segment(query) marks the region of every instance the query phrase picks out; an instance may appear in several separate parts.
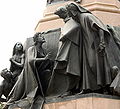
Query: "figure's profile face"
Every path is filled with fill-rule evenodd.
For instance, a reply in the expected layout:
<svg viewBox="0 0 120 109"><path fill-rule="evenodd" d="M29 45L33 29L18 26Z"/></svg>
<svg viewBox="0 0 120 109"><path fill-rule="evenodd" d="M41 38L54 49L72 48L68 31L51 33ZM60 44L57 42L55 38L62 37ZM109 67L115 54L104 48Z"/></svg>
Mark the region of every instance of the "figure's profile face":
<svg viewBox="0 0 120 109"><path fill-rule="evenodd" d="M63 11L59 16L60 18L65 19L67 16L67 12Z"/></svg>
<svg viewBox="0 0 120 109"><path fill-rule="evenodd" d="M34 42L34 45L39 44L44 44L42 43L46 42L44 37L42 33L36 33L33 38Z"/></svg>
<svg viewBox="0 0 120 109"><path fill-rule="evenodd" d="M44 37L42 36L41 35L40 33L37 39L37 41L38 43L42 43L46 42Z"/></svg>
<svg viewBox="0 0 120 109"><path fill-rule="evenodd" d="M23 50L23 45L22 44L18 42L17 44L16 42L15 49L21 51L19 50Z"/></svg>
<svg viewBox="0 0 120 109"><path fill-rule="evenodd" d="M67 9L65 7L61 7L57 9L55 13L57 15L61 18L64 19L67 17L68 13L67 14Z"/></svg>

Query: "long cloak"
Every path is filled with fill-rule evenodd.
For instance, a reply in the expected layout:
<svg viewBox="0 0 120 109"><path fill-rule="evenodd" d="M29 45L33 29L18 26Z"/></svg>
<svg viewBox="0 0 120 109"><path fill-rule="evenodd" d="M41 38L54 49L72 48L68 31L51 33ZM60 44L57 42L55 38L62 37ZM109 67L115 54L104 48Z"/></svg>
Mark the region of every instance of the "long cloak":
<svg viewBox="0 0 120 109"><path fill-rule="evenodd" d="M84 90L88 89L95 90L102 88L101 87L103 88L111 84L112 80L111 72L110 69L115 65L119 67L120 63L120 57L119 46L116 44L115 37L108 29L107 26L102 23L97 17L92 14L88 12L84 13L78 13L78 16L80 24L82 29L83 45L83 68L82 66L83 72L83 79L81 82L81 91L82 89ZM98 50L100 42L100 38L99 33L98 35L99 30L103 30L104 34L105 50L104 54L102 56L98 51Z"/></svg>
<svg viewBox="0 0 120 109"><path fill-rule="evenodd" d="M112 63L112 67L113 66L117 65L115 66L119 67L120 70L120 51L119 53L120 49L119 51L120 47L120 26L113 26L107 25L108 28L111 33L111 34L113 37L113 41L111 41L111 47L110 45L111 49L109 50L113 51L112 54L111 58L112 60L111 65ZM120 73L119 71L117 75L114 79L113 77L113 80L110 86L114 91L117 95L120 95Z"/></svg>
<svg viewBox="0 0 120 109"><path fill-rule="evenodd" d="M82 89L80 90L86 90L88 89L93 90L97 90L101 88L101 87L105 87L105 86L110 84L111 83L111 79L110 68L109 66L107 54L105 52L104 56L100 56L102 55L99 53L98 54L98 50L100 42L100 37L98 33L100 29L104 31L105 43L107 43L109 38L109 31L108 31L106 26L97 18L92 14L90 13L79 13L78 16L80 24L82 29L83 45L83 63L82 65L83 75L80 88Z"/></svg>
<svg viewBox="0 0 120 109"><path fill-rule="evenodd" d="M62 29L60 41L63 43L58 51L57 58L56 56L56 61L53 73L51 80L51 81L48 88L48 93L46 94L53 96L53 95L56 96L64 94L64 93L69 91L76 87L77 87L77 85L81 75L80 63L81 61L81 52L80 45L82 40L80 40L80 36L81 32L80 29L80 25L71 18L69 21L67 21Z"/></svg>

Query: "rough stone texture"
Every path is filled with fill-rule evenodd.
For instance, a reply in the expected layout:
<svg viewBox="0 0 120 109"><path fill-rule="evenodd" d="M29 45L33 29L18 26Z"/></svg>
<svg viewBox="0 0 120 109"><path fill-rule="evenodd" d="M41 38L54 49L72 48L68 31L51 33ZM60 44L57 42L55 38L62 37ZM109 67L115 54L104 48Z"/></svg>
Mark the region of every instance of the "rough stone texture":
<svg viewBox="0 0 120 109"><path fill-rule="evenodd" d="M119 18L120 20L120 2L117 0L81 0L83 1L79 4L89 10L100 19L106 24L117 26L120 25ZM69 0L71 1L61 2L59 4L59 2L47 6L45 11L44 14L44 18L39 21L35 29L36 32L45 31L51 29L59 28L63 26L64 22L55 15L53 14L56 9L60 6L63 6L73 1L74 0Z"/></svg>
<svg viewBox="0 0 120 109"><path fill-rule="evenodd" d="M89 95L88 93L89 96L79 98L75 99L74 97L74 99L70 98L73 100L68 100L55 103L49 103L44 105L44 109L120 109L120 98L116 98L118 99L111 97L113 96L106 96L98 94L92 95L93 94Z"/></svg>
<svg viewBox="0 0 120 109"><path fill-rule="evenodd" d="M43 109L120 109L120 97L117 96L105 95L93 93L89 93L91 94L87 94L77 95L69 96L61 98L47 98L46 100L46 104L44 104ZM20 108L12 108L15 109L22 109Z"/></svg>

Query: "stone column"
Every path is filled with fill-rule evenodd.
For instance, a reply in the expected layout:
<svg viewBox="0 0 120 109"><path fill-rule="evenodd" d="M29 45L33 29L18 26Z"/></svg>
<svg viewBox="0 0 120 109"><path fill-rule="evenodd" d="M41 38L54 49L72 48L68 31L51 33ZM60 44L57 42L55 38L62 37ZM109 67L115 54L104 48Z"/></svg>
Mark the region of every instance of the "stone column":
<svg viewBox="0 0 120 109"><path fill-rule="evenodd" d="M108 24L111 25L116 26L120 25L120 1L118 0L80 0L82 1L78 4L80 5L91 11L93 14L103 21L104 24ZM44 18L40 20L36 26L35 30L36 32L45 31L58 28L62 27L64 23L58 16L54 15L54 11L60 6L63 6L69 3L75 1L73 0L61 1L61 0L60 1L52 3L46 6L46 8L44 12Z"/></svg>

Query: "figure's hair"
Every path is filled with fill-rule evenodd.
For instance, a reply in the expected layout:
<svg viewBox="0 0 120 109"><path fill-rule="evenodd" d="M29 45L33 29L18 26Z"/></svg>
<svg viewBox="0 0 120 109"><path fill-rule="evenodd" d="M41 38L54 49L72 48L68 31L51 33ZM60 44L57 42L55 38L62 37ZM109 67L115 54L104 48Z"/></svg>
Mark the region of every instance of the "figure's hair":
<svg viewBox="0 0 120 109"><path fill-rule="evenodd" d="M21 44L22 48L21 52L25 52L23 50L23 46L21 42L18 42L14 45L13 50L13 55L15 55L16 50L16 46L18 43Z"/></svg>
<svg viewBox="0 0 120 109"><path fill-rule="evenodd" d="M33 41L36 42L38 40L39 34L40 34L42 33L38 32L36 33L35 33L33 37Z"/></svg>

